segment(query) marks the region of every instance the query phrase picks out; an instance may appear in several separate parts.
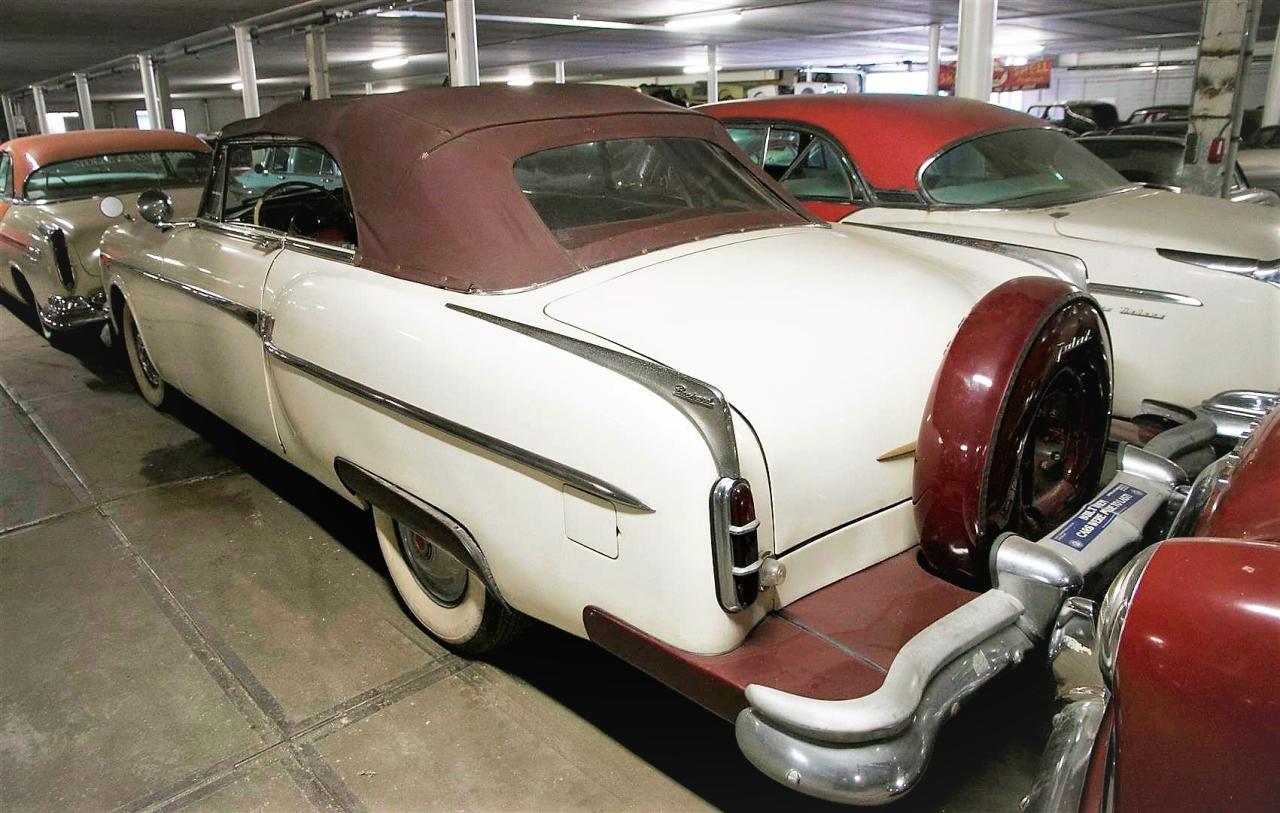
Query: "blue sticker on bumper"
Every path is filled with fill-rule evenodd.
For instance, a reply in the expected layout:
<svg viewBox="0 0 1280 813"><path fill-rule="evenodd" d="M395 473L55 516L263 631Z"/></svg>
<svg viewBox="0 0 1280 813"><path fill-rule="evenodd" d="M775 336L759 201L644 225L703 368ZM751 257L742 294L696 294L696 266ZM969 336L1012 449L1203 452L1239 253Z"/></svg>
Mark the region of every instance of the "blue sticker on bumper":
<svg viewBox="0 0 1280 813"><path fill-rule="evenodd" d="M1143 490L1122 483L1115 485L1079 511L1050 537L1054 540L1078 550L1082 550L1108 526L1114 518L1147 495Z"/></svg>

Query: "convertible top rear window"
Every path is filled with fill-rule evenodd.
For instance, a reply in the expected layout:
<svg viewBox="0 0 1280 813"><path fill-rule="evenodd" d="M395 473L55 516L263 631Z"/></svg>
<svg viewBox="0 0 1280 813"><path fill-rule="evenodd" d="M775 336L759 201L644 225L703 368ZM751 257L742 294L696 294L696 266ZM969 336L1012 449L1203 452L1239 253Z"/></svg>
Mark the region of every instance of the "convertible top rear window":
<svg viewBox="0 0 1280 813"><path fill-rule="evenodd" d="M696 138L632 138L589 142L543 150L518 159L513 169L524 196L563 247L571 250L644 228L713 215L728 216L793 211L720 146Z"/></svg>

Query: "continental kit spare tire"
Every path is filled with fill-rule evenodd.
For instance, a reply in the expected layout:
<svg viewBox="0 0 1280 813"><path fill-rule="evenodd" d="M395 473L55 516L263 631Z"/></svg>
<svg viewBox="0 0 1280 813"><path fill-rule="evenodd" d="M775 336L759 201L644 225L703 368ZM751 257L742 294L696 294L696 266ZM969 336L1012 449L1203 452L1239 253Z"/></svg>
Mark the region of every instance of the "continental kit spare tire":
<svg viewBox="0 0 1280 813"><path fill-rule="evenodd" d="M1060 280L1042 277L1022 277L1000 284L974 306L949 346L933 384L918 436L912 500L924 558L943 576L963 583L984 585L989 579L988 556L995 538L1008 530L1035 540L1050 531L1095 494L1102 471L1112 398L1111 350L1108 329L1099 305L1086 293Z"/></svg>

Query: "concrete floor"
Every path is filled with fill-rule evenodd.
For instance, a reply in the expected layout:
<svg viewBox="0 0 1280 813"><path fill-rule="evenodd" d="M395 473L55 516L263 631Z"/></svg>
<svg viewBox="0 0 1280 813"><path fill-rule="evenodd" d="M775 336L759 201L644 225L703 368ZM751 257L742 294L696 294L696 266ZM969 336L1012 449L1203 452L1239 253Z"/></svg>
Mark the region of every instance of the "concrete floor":
<svg viewBox="0 0 1280 813"><path fill-rule="evenodd" d="M442 650L406 615L389 581L367 517L191 403L164 415L147 407L111 354L91 340L62 350L49 346L7 303L0 317L0 811L151 810L247 811L552 810L647 811L836 809L772 784L738 754L730 726L587 642L541 625L487 662L469 661ZM947 726L925 781L893 811L1014 811L1029 786L1048 727L1053 689L1035 666L1002 678Z"/></svg>

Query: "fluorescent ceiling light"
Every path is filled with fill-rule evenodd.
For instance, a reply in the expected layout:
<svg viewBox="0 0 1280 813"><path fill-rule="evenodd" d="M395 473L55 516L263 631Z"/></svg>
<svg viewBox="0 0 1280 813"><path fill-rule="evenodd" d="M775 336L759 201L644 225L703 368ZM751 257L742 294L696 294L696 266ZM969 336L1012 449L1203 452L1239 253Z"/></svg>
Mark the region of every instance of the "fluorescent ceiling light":
<svg viewBox="0 0 1280 813"><path fill-rule="evenodd" d="M376 70L385 70L392 69L406 65L409 61L408 57L400 56L396 56L377 60L370 63L372 68Z"/></svg>
<svg viewBox="0 0 1280 813"><path fill-rule="evenodd" d="M672 18L665 23L665 27L669 29L689 29L733 25L740 21L742 16L742 10L705 14L691 15Z"/></svg>
<svg viewBox="0 0 1280 813"><path fill-rule="evenodd" d="M617 30L655 30L663 27L659 25L621 22L609 20L589 19L578 17L553 17L487 14L475 14L477 22L490 22L594 29ZM365 13L382 18L396 18L445 19L446 15L442 12L411 9L378 11L376 9Z"/></svg>
<svg viewBox="0 0 1280 813"><path fill-rule="evenodd" d="M708 72L708 65L705 64L685 65L682 70L684 74L702 74ZM717 65L715 70L718 72L722 69L722 66Z"/></svg>
<svg viewBox="0 0 1280 813"><path fill-rule="evenodd" d="M524 87L534 85L534 78L527 72L513 72L508 74L507 85L517 87Z"/></svg>
<svg viewBox="0 0 1280 813"><path fill-rule="evenodd" d="M1025 44L997 45L993 49L998 56L1007 57L1031 57L1041 54L1044 50L1044 45L1039 43L1029 43Z"/></svg>
<svg viewBox="0 0 1280 813"><path fill-rule="evenodd" d="M238 81L230 84L230 89L237 91L243 90L243 83Z"/></svg>

